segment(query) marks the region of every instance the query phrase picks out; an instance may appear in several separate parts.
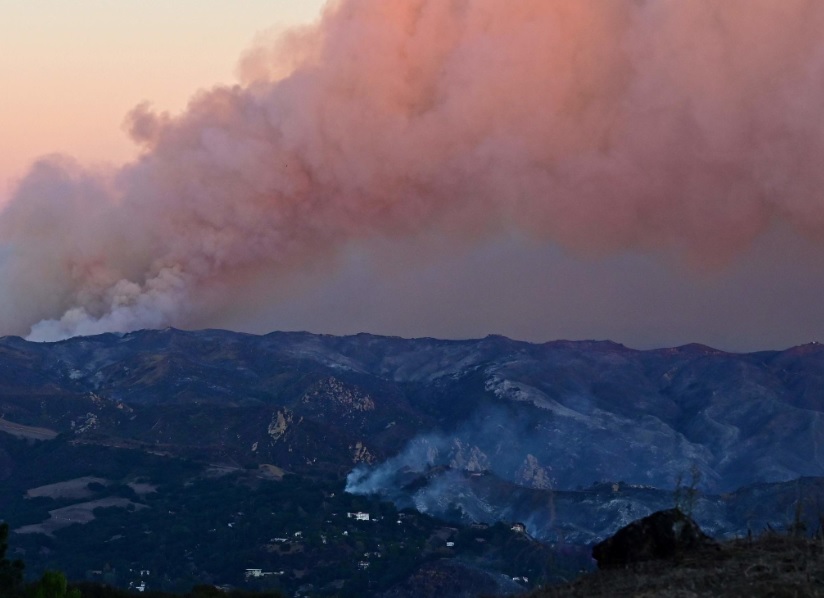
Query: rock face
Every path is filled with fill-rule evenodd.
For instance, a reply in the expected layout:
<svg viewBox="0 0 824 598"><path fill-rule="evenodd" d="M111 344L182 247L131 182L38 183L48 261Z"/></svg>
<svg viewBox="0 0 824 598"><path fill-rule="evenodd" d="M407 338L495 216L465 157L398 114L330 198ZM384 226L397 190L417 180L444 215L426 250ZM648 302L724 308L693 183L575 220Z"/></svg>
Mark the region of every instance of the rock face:
<svg viewBox="0 0 824 598"><path fill-rule="evenodd" d="M713 540L703 533L697 524L677 508L658 512L636 521L619 530L612 536L593 547L592 555L597 560L599 569L616 568L643 561L672 558L690 551L717 545Z"/></svg>

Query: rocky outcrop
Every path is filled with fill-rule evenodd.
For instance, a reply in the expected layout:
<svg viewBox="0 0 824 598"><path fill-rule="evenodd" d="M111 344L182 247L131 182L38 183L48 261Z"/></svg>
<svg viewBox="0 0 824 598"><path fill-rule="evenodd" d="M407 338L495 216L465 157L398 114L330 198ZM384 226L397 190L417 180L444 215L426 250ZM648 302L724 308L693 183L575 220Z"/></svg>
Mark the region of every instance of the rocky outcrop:
<svg viewBox="0 0 824 598"><path fill-rule="evenodd" d="M306 393L302 399L303 403L319 402L323 404L335 403L344 407L349 411L366 412L375 410L375 403L371 396L360 389L346 384L334 377L330 377L315 385L313 389Z"/></svg>
<svg viewBox="0 0 824 598"><path fill-rule="evenodd" d="M465 444L459 439L454 439L450 448L449 455L449 466L454 469L475 472L481 472L490 468L490 462L488 457L478 446Z"/></svg>
<svg viewBox="0 0 824 598"><path fill-rule="evenodd" d="M514 478L515 482L531 488L542 489L553 489L553 484L550 467L543 467L538 459L533 454L527 454L522 465L516 472Z"/></svg>
<svg viewBox="0 0 824 598"><path fill-rule="evenodd" d="M657 512L631 523L618 531L612 536L594 546L592 553L600 569L623 567L634 563L652 560L672 558L699 549L718 546L715 542L701 531L700 527L689 517L676 508Z"/></svg>
<svg viewBox="0 0 824 598"><path fill-rule="evenodd" d="M276 442L284 436L293 420L293 415L287 408L282 411L278 410L276 414L273 417L267 429L267 431L272 440Z"/></svg>
<svg viewBox="0 0 824 598"><path fill-rule="evenodd" d="M353 451L353 463L357 464L360 463L367 463L369 464L374 463L375 459L374 455L372 455L368 448L359 440L353 447L351 445L349 449Z"/></svg>

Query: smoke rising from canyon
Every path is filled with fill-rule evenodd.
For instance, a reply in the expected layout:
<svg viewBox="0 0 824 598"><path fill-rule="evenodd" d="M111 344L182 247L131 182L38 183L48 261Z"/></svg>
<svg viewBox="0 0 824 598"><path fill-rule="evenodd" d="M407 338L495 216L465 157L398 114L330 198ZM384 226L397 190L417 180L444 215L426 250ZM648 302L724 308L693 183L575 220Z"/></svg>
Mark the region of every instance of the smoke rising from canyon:
<svg viewBox="0 0 824 598"><path fill-rule="evenodd" d="M28 332L32 340L52 340L74 335L201 322L210 312L231 311L232 288L266 276L277 282L306 267L334 267L336 255L361 242L434 235L468 245L511 230L595 257L630 250L674 256L695 268L718 268L777 224L816 241L824 234L824 123L819 116L824 97L824 5L814 0L696 0L556 1L412 0L388 3L342 0L328 4L319 22L257 43L239 61L240 84L199 92L181 115L158 113L142 103L127 116L126 128L144 152L133 164L107 170L86 168L60 156L45 157L31 168L0 215L0 333Z"/></svg>

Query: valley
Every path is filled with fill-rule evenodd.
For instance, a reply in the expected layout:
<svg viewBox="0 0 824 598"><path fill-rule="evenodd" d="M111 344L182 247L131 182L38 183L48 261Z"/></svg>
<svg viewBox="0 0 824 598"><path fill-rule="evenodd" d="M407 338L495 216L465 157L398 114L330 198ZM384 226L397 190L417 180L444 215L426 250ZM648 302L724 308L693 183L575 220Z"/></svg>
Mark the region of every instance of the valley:
<svg viewBox="0 0 824 598"><path fill-rule="evenodd" d="M642 352L609 342L524 343L497 336L465 341L277 333L259 336L212 330L189 332L170 329L74 338L56 343L31 343L15 337L0 338L0 518L11 524L14 556L25 559L31 576L49 567L64 570L73 579L101 580L115 585L183 591L198 582L252 589L278 588L290 595L413 596L440 579L439 595L460 595L458 577L479 593L510 593L569 579L592 567L588 547L632 520L681 501L710 535L731 539L767 529L785 529L799 516L808 530L817 530L824 494L824 462L818 448L824 436L824 350L817 343L773 352L732 354L697 345Z"/></svg>

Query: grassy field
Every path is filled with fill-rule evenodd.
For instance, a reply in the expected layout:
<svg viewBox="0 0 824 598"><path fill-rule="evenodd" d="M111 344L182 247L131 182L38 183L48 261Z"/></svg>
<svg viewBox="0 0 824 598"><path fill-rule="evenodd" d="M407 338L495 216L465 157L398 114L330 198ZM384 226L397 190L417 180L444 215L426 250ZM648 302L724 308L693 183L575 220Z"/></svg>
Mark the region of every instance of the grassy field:
<svg viewBox="0 0 824 598"><path fill-rule="evenodd" d="M50 440L55 438L58 434L56 431L41 427L36 427L19 424L0 418L0 432L4 432L19 438L23 438L33 440Z"/></svg>

